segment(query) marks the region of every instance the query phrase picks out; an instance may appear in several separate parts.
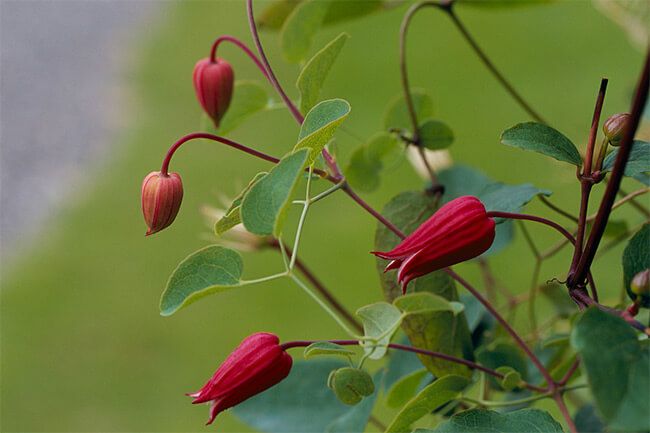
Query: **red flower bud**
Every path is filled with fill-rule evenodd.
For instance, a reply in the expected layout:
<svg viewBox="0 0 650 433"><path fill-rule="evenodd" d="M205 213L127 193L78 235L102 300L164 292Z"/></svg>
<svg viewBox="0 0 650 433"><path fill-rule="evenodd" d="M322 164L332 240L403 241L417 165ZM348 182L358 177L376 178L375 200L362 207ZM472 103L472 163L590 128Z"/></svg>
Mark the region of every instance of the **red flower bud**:
<svg viewBox="0 0 650 433"><path fill-rule="evenodd" d="M159 231L170 225L174 220L180 208L183 195L183 189L181 179L177 173L163 174L160 172L152 172L145 177L142 184L141 198L143 215L148 228L146 235L150 235Z"/></svg>
<svg viewBox="0 0 650 433"><path fill-rule="evenodd" d="M464 196L453 200L446 204L392 250L388 252L371 252L376 256L391 261L384 271L398 269L398 281L402 286L403 294L406 290L409 281L434 271L477 257L488 249L492 245L495 235L495 221L487 216L485 206L474 196Z"/></svg>
<svg viewBox="0 0 650 433"><path fill-rule="evenodd" d="M244 401L251 397L264 391L283 380L289 373L292 366L292 358L279 344L278 336L268 333L256 333L246 338L227 358L219 367L210 380L197 392L188 395L194 398L192 404L210 402L210 417L207 424L211 424L219 413Z"/></svg>
<svg viewBox="0 0 650 433"><path fill-rule="evenodd" d="M611 145L617 147L619 146L624 134L625 130L630 118L630 114L626 113L619 113L611 116L604 122L603 127L603 131L606 137Z"/></svg>
<svg viewBox="0 0 650 433"><path fill-rule="evenodd" d="M217 128L221 120L230 104L233 92L234 78L234 73L229 63L222 59L218 58L213 63L209 58L205 58L198 61L195 66L193 74L193 81L197 97L203 109L212 119Z"/></svg>

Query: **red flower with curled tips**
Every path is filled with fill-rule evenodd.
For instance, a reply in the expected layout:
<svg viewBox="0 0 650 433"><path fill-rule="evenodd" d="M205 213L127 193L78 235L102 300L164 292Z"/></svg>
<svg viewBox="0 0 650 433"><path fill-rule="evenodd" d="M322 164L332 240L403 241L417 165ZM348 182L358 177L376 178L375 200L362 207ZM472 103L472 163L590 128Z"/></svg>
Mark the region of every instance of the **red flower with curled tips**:
<svg viewBox="0 0 650 433"><path fill-rule="evenodd" d="M147 236L157 232L167 227L173 222L179 211L183 195L183 188L180 176L176 173L163 174L162 172L152 172L146 176L142 183L141 194L142 212L148 228L146 234Z"/></svg>
<svg viewBox="0 0 650 433"><path fill-rule="evenodd" d="M219 413L244 401L251 397L264 391L286 378L292 366L292 358L279 344L278 336L268 333L256 333L246 338L227 358L219 367L210 380L197 392L188 395L194 398L193 404L210 402L210 417L207 424L211 424Z"/></svg>
<svg viewBox="0 0 650 433"><path fill-rule="evenodd" d="M392 250L388 252L371 252L376 256L391 261L384 271L398 269L398 281L401 285L404 294L409 282L414 279L429 273L476 257L488 250L494 241L495 233L495 221L487 215L485 207L478 198L471 196L464 196L453 200L443 206Z"/></svg>
<svg viewBox="0 0 650 433"><path fill-rule="evenodd" d="M193 81L197 97L203 109L213 121L216 127L218 127L230 104L232 98L234 82L234 73L229 63L222 59L218 58L213 62L209 58L205 58L198 61L195 66L193 74Z"/></svg>

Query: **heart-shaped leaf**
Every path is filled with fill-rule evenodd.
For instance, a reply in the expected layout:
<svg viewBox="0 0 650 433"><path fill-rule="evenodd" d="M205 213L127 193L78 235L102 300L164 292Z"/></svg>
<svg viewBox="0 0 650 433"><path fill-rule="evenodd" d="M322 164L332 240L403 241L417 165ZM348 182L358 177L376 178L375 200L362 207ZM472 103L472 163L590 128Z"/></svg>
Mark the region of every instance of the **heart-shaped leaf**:
<svg viewBox="0 0 650 433"><path fill-rule="evenodd" d="M356 313L362 319L364 330L364 335L379 340L375 343L369 342L364 343L364 349L371 359L380 359L385 355L388 345L393 334L398 328L402 319L402 313L394 306L385 302L379 302L359 308Z"/></svg>
<svg viewBox="0 0 650 433"><path fill-rule="evenodd" d="M231 289L239 285L243 267L241 256L236 251L220 246L209 246L192 254L182 261L171 275L161 299L160 306L161 315L168 316L195 301L208 295Z"/></svg>
<svg viewBox="0 0 650 433"><path fill-rule="evenodd" d="M453 143L454 137L453 132L449 126L443 122L432 119L428 119L419 126L419 133L420 145L431 150L439 150L447 148Z"/></svg>

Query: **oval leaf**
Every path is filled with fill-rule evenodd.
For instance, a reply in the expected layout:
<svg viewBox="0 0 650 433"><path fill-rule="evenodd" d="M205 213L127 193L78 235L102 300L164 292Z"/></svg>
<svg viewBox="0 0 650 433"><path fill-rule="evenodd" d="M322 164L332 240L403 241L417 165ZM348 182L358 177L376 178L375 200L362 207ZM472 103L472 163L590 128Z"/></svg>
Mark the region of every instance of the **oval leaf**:
<svg viewBox="0 0 650 433"><path fill-rule="evenodd" d="M549 156L558 160L578 166L582 165L582 159L578 151L573 143L568 138L558 131L546 125L534 122L521 123L503 132L501 138L501 143L523 149L537 152Z"/></svg>
<svg viewBox="0 0 650 433"><path fill-rule="evenodd" d="M430 119L419 125L419 137L421 146L433 150L439 150L447 148L453 143L454 137L453 132L449 126L443 122L436 120Z"/></svg>
<svg viewBox="0 0 650 433"><path fill-rule="evenodd" d="M345 43L350 36L345 33L341 33L310 59L302 70L299 76L296 84L301 94L300 109L302 113L306 113L318 102L320 91L327 76L334 62L338 56Z"/></svg>
<svg viewBox="0 0 650 433"><path fill-rule="evenodd" d="M416 395L422 383L426 378L431 379L431 376L426 369L420 369L402 377L391 387L387 394L386 403L390 408L398 408L402 406Z"/></svg>
<svg viewBox="0 0 650 433"><path fill-rule="evenodd" d="M307 162L309 152L305 150L300 150L285 157L265 176L252 186L244 198L241 205L241 218L245 227L249 232L260 235L272 235L279 236L290 200Z"/></svg>
<svg viewBox="0 0 650 433"><path fill-rule="evenodd" d="M388 427L385 433L406 433L411 432L411 425L415 422L439 407L447 403L460 397L464 388L469 384L468 380L464 377L453 375L447 375L437 380L426 387L405 405Z"/></svg>
<svg viewBox="0 0 650 433"><path fill-rule="evenodd" d="M313 163L325 146L332 138L336 130L349 114L351 108L348 102L342 99L333 99L321 102L312 108L306 116L302 125L296 146L294 147L294 151L305 148L310 149L310 153L308 164Z"/></svg>
<svg viewBox="0 0 650 433"><path fill-rule="evenodd" d="M393 135L385 133L378 133L371 138L369 142L361 145L355 149L344 172L347 180L354 188L366 192L370 192L376 189L380 183L380 175L384 167L394 162L403 156L402 147Z"/></svg>
<svg viewBox="0 0 650 433"><path fill-rule="evenodd" d="M238 252L221 246L210 246L193 253L181 262L171 275L161 299L160 305L161 315L168 316L180 309L205 296L227 290L238 286L242 274L243 264L241 257Z"/></svg>

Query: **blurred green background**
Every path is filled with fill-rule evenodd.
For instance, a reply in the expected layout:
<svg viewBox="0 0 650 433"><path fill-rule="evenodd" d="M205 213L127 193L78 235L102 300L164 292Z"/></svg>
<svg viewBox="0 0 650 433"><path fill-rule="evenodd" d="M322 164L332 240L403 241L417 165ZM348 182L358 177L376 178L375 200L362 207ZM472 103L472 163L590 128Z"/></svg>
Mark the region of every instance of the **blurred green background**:
<svg viewBox="0 0 650 433"><path fill-rule="evenodd" d="M269 165L210 142L194 142L184 147L173 160L172 169L182 174L186 193L181 213L171 228L147 239L140 211L140 183L145 174L158 168L168 146L180 136L201 128L201 114L192 89L191 72L196 60L207 55L213 38L230 33L250 43L243 1L196 1L168 3L151 37L130 45L137 72L132 78L138 104L128 107L130 120L103 172L89 174L90 186L83 187L61 215L41 229L37 244L2 273L2 329L1 426L3 431L202 431L208 408L193 406L183 393L198 389L232 348L253 331L272 331L287 339L343 338L335 323L295 286L283 281L247 287L207 298L165 319L158 314L158 300L169 274L182 258L206 244L207 227L199 210L203 204L217 205L217 194L235 195L248 179ZM642 55L631 47L622 31L585 1L568 1L533 7L486 9L459 6L458 13L495 62L550 123L584 147L600 77L611 79L604 114L627 110ZM416 16L408 43L412 86L427 88L435 101L437 117L451 125L457 137L450 151L455 161L478 167L495 179L511 183L531 182L554 192L553 201L577 212L578 187L572 167L498 144L500 131L528 118L487 72L445 16L429 9ZM362 138L381 130L384 108L400 90L397 59L397 34L405 6L325 29L317 34L314 51L343 31L352 35L328 79L322 97L345 97L353 106L346 128ZM371 255L375 222L341 193L315 206L307 221L301 256L351 310L381 298ZM292 147L299 130L286 110L277 110L254 117L231 134L231 138L279 156ZM513 245L492 260L497 277L518 293L528 288L533 260L520 236ZM387 173L378 192L364 196L378 208L400 190L420 188L421 182L406 162ZM594 273L605 299L617 299L621 283L620 248L596 263ZM298 67L283 62L276 33L263 32L263 41L280 80L294 97ZM280 257L274 251L244 255L246 279L261 276L280 270ZM238 78L263 81L249 59L233 47L224 45L219 53L233 64ZM542 279L563 278L570 257L562 253L543 267ZM248 431L247 427L229 414L223 414L210 429L221 431ZM337 135L342 163L358 143L346 134ZM551 245L558 236L537 227L531 229L543 245ZM480 277L474 264L464 264L458 269L480 287ZM532 203L529 212L550 215L540 203ZM636 221L636 213L619 212Z"/></svg>

